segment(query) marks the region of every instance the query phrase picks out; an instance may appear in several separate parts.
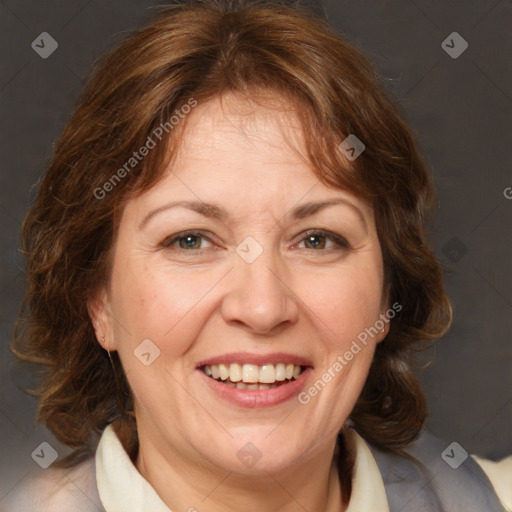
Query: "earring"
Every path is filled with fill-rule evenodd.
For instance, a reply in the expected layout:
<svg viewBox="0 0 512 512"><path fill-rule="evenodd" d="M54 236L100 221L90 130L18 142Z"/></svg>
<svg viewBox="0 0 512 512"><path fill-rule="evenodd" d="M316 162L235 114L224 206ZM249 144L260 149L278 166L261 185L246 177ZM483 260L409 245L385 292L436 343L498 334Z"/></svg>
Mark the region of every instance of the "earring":
<svg viewBox="0 0 512 512"><path fill-rule="evenodd" d="M114 368L113 362L111 356L110 352L107 348L106 350L112 366ZM105 342L105 339L102 335L101 340L102 344L106 343Z"/></svg>
<svg viewBox="0 0 512 512"><path fill-rule="evenodd" d="M114 366L110 353L111 352L107 349L108 356L110 360L112 367L114 367Z"/></svg>

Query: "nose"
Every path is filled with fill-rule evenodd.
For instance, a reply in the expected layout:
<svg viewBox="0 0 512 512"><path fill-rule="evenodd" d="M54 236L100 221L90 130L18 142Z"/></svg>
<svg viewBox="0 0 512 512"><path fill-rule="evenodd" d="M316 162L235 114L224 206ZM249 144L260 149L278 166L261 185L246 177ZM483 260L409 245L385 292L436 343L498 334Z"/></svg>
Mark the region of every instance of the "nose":
<svg viewBox="0 0 512 512"><path fill-rule="evenodd" d="M284 263L279 261L278 256L265 251L256 260L249 264L237 255L233 270L229 273L226 293L222 302L221 313L225 322L231 325L236 325L256 334L275 334L282 329L297 322L299 314L298 299L286 281L287 273L284 267Z"/></svg>

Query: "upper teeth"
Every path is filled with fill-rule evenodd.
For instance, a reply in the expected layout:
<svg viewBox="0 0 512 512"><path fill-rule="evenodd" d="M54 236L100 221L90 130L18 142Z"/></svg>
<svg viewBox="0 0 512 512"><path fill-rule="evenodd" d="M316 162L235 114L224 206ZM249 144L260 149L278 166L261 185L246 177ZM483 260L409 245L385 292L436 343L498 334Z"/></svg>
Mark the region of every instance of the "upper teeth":
<svg viewBox="0 0 512 512"><path fill-rule="evenodd" d="M270 384L279 381L283 381L287 379L297 378L302 373L302 367L292 364L279 363L275 365L271 364L266 364L261 366L250 364L244 364L232 363L230 364L206 365L202 367L205 373L215 379L220 379L224 381L229 379L233 382L256 383L266 383Z"/></svg>

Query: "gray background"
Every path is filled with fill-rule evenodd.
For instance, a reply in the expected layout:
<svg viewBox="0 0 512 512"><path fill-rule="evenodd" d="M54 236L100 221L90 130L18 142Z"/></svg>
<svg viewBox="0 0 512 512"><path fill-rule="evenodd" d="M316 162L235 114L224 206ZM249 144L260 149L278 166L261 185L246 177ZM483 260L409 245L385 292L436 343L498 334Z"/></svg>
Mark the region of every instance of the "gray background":
<svg viewBox="0 0 512 512"><path fill-rule="evenodd" d="M512 78L512 1L485 0L385 0L361 1L325 0L315 8L345 37L367 52L402 107L407 118L416 131L437 183L440 205L432 238L437 254L448 267L446 281L456 314L452 330L438 343L433 364L421 373L430 406L429 428L448 442L456 441L468 451L496 459L512 453L512 302L511 237L512 202L504 193L512 184L511 162ZM148 18L153 2L109 0L6 0L0 2L0 110L1 114L0 173L0 336L0 500L30 472L42 471L30 455L42 441L48 441L61 454L65 451L43 427L34 427L36 402L15 387L31 382L16 366L7 346L24 285L23 262L17 250L20 224L34 194L34 185L41 175L55 141L71 111L72 105L94 60ZM60 46L48 59L42 59L30 46L41 32L49 32ZM467 50L455 60L440 45L455 30L470 44Z"/></svg>

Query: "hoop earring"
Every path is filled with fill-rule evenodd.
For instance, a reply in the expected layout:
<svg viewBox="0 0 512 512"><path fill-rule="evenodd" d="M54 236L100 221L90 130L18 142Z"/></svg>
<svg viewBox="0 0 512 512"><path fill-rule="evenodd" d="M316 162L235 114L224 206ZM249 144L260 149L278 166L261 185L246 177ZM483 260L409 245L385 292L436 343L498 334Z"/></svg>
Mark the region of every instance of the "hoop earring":
<svg viewBox="0 0 512 512"><path fill-rule="evenodd" d="M107 349L105 349L107 352L111 365L115 372L113 361L111 357L110 351ZM105 342L105 338L103 336L101 339L102 344L106 343Z"/></svg>
<svg viewBox="0 0 512 512"><path fill-rule="evenodd" d="M112 361L111 355L109 350L107 349L108 356L111 364L112 368L114 368L113 359Z"/></svg>
<svg viewBox="0 0 512 512"><path fill-rule="evenodd" d="M118 376L109 350L105 349L107 352L111 365L113 371L114 379L116 390L116 398L118 405L120 411L125 415L131 417L133 420L135 417L133 409L131 410L126 410L123 404L123 400L120 397L120 391L121 387ZM106 343L105 342L105 338L101 337L102 344ZM121 374L122 376L122 371Z"/></svg>

